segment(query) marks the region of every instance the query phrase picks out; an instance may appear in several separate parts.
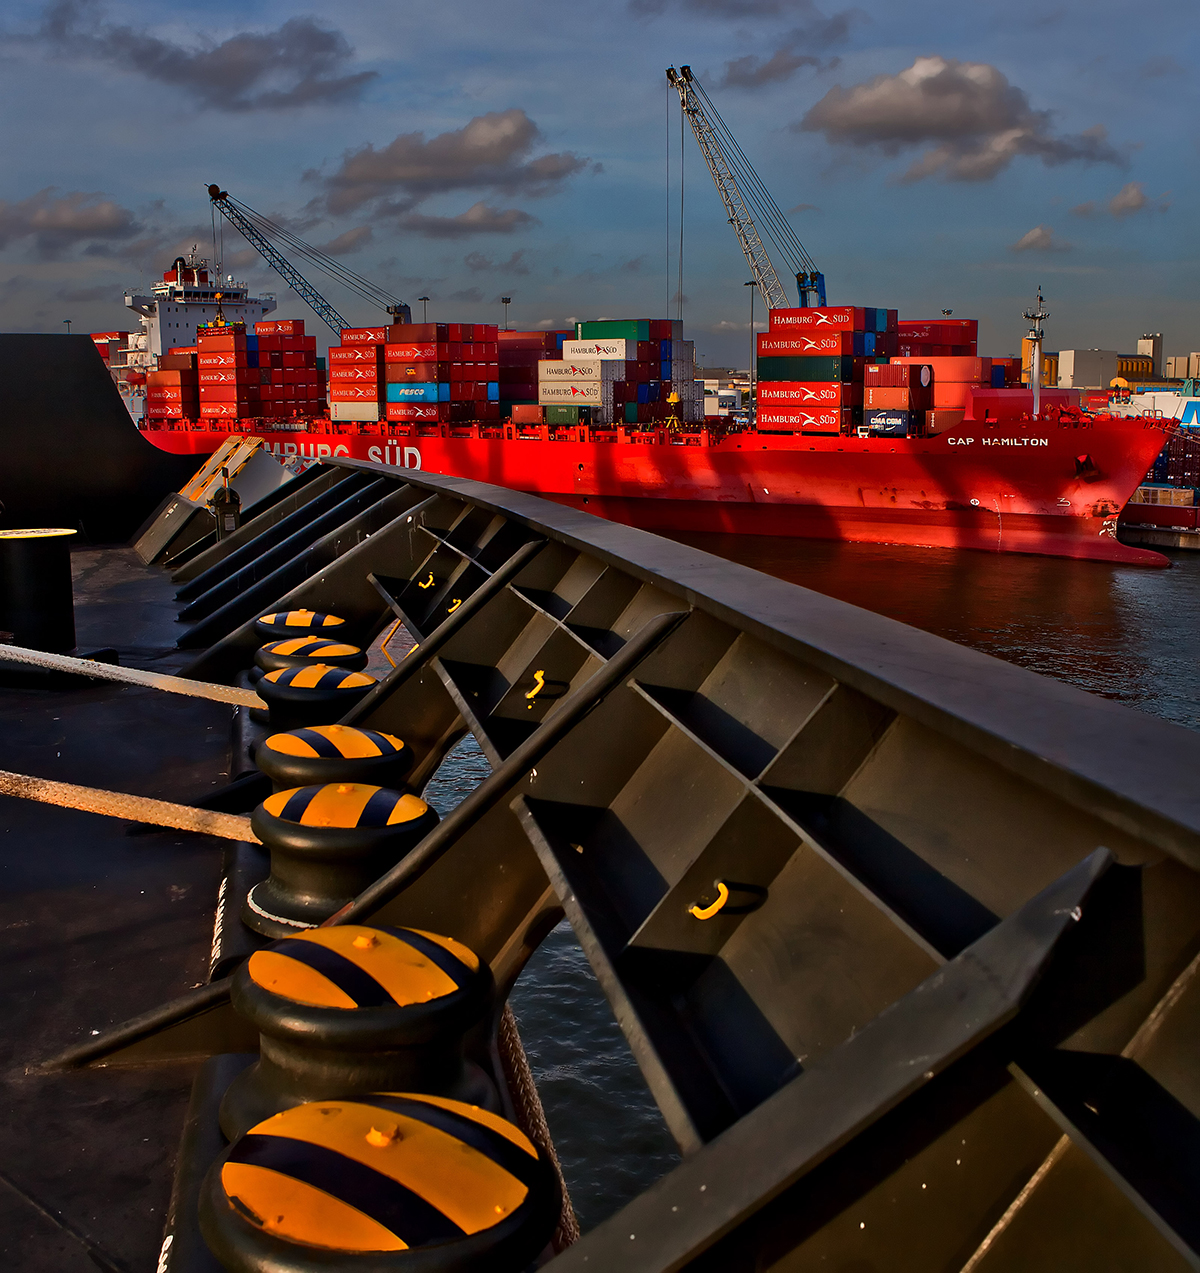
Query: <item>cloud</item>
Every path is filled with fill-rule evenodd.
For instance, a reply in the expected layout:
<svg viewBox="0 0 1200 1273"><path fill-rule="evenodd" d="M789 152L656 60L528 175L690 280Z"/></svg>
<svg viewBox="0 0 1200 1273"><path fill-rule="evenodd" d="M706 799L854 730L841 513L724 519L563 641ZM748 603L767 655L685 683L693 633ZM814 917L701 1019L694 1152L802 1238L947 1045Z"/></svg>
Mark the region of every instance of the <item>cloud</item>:
<svg viewBox="0 0 1200 1273"><path fill-rule="evenodd" d="M788 214L794 214L809 211L820 211L819 206L809 203L800 203L789 209Z"/></svg>
<svg viewBox="0 0 1200 1273"><path fill-rule="evenodd" d="M813 56L796 54L791 46L785 45L775 51L770 58L763 60L755 55L748 55L726 62L724 73L717 86L721 88L739 87L744 88L757 88L769 83L787 80L799 68L805 66L820 67L820 59Z"/></svg>
<svg viewBox="0 0 1200 1273"><path fill-rule="evenodd" d="M814 53L846 40L852 24L865 16L858 10L850 8L828 17L810 2L790 6L803 12L803 22L780 38L779 46L765 59L753 54L727 61L721 78L718 82L718 88L757 88L770 83L786 81L801 67L809 66L828 71L839 65L840 59L834 58L824 65Z"/></svg>
<svg viewBox="0 0 1200 1273"><path fill-rule="evenodd" d="M11 202L0 200L0 248L7 247L10 242L31 237L39 254L47 258L59 256L70 249L86 243L112 243L131 239L142 230L132 211L97 193L72 192L56 197L56 187L47 187L23 201Z"/></svg>
<svg viewBox="0 0 1200 1273"><path fill-rule="evenodd" d="M889 157L917 147L930 146L915 159L901 179L907 183L938 175L948 180L977 181L992 179L1020 155L1035 156L1049 167L1072 162L1124 164L1124 156L1107 141L1107 132L1100 124L1077 135L1054 135L1049 112L1033 110L1025 93L991 65L932 56L917 58L912 66L896 75L881 75L849 88L834 86L792 129L822 133L830 143L878 150Z"/></svg>
<svg viewBox="0 0 1200 1273"><path fill-rule="evenodd" d="M100 301L112 301L114 297L114 288L110 285L85 288L63 289L56 294L59 299L70 302L85 303Z"/></svg>
<svg viewBox="0 0 1200 1273"><path fill-rule="evenodd" d="M289 108L357 99L378 74L372 71L343 73L354 52L341 32L321 25L311 17L293 17L272 32L240 32L219 43L201 36L191 48L156 36L145 30L107 22L97 0L59 0L45 8L41 29L32 39L60 58L97 60L191 93L206 107L233 112Z"/></svg>
<svg viewBox="0 0 1200 1273"><path fill-rule="evenodd" d="M539 224L536 218L519 209L513 208L501 210L480 201L457 216L447 217L410 212L400 218L398 224L401 229L410 230L434 238L460 238L482 233L509 233Z"/></svg>
<svg viewBox="0 0 1200 1273"><path fill-rule="evenodd" d="M507 261L497 263L476 250L470 253L464 258L464 264L474 273L495 271L512 275L529 275L533 269L526 259L526 250L522 249L514 252Z"/></svg>
<svg viewBox="0 0 1200 1273"><path fill-rule="evenodd" d="M1029 231L1010 247L1011 252L1059 252L1071 250L1072 245L1062 240L1054 238L1053 228L1048 225L1040 224Z"/></svg>
<svg viewBox="0 0 1200 1273"><path fill-rule="evenodd" d="M1181 75L1185 74L1185 69L1175 57L1168 55L1163 55L1150 58L1140 66L1138 72L1141 77L1149 79Z"/></svg>
<svg viewBox="0 0 1200 1273"><path fill-rule="evenodd" d="M1144 211L1165 211L1171 206L1167 196L1168 192L1154 199L1146 195L1142 183L1136 182L1128 182L1102 207L1095 201L1088 201L1070 208L1072 215L1087 219L1094 218L1106 211L1114 217L1120 219Z"/></svg>
<svg viewBox="0 0 1200 1273"><path fill-rule="evenodd" d="M483 293L477 288L474 287L450 294L449 299L453 301L467 303L478 303L483 301Z"/></svg>
<svg viewBox="0 0 1200 1273"><path fill-rule="evenodd" d="M373 228L368 225L363 225L344 232L328 242L319 246L319 250L331 256L345 255L358 251L371 244L373 237Z"/></svg>
<svg viewBox="0 0 1200 1273"><path fill-rule="evenodd" d="M370 143L357 150L344 153L339 169L324 180L326 205L334 215L352 211L374 202L382 212L408 211L433 194L470 188L539 197L550 193L587 165L588 160L567 151L527 158L541 137L537 126L522 109L515 108L474 117L463 128L426 139L424 132L401 134L379 151Z"/></svg>
<svg viewBox="0 0 1200 1273"><path fill-rule="evenodd" d="M796 13L821 16L812 0L629 0L628 9L637 16L652 17L662 15L672 7L698 15L721 19L737 19L788 16Z"/></svg>

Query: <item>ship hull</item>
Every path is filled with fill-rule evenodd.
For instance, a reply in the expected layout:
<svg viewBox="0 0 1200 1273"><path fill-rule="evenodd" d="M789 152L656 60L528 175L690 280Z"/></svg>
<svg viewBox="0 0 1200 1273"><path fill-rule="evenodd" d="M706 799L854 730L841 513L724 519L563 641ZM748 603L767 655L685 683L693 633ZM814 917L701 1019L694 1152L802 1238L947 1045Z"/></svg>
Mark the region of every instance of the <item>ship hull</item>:
<svg viewBox="0 0 1200 1273"><path fill-rule="evenodd" d="M734 434L717 441L702 433L683 441L667 433L619 431L612 441L591 440L583 429L561 430L556 438L543 427L484 437L475 429L412 430L409 436L325 432L264 433L266 444L276 455L335 455L455 475L526 491L638 528L667 533L716 532L1039 554L1152 566L1170 564L1161 554L1121 544L1116 538L1117 516L1163 446L1163 431L1141 420L1102 418L1082 424L1022 423L965 426L956 434L914 439ZM229 435L226 431L148 430L146 436L166 450L199 455L210 453Z"/></svg>

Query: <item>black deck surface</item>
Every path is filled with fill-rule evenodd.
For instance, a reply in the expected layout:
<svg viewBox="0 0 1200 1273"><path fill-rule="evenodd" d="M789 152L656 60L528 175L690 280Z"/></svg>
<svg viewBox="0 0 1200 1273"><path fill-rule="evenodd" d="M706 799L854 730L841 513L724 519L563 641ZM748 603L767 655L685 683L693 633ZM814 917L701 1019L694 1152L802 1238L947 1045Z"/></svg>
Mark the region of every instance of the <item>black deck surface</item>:
<svg viewBox="0 0 1200 1273"><path fill-rule="evenodd" d="M100 1268L151 1270L155 1267L192 1073L189 1065L39 1075L30 1069L65 1046L205 981L223 842L172 830L130 834L127 822L0 796L0 1120L0 1268L28 1273L63 1273ZM102 683L68 690L0 687L0 769L189 803L227 778L230 711L224 704ZM82 549L73 556L79 648L116 646L123 664L172 672L178 665L172 586L159 570L143 566L129 549Z"/></svg>

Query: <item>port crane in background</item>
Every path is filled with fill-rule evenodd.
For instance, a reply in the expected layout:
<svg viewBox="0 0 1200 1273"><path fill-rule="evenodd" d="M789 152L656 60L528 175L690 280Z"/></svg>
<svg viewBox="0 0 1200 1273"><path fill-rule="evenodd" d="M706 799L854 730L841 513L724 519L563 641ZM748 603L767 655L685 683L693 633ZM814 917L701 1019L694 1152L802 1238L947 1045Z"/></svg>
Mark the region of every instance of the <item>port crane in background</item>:
<svg viewBox="0 0 1200 1273"><path fill-rule="evenodd" d="M288 284L340 338L342 329L351 326L274 245L273 239L284 243L290 250L371 303L382 307L395 323L411 323L411 311L408 305L327 254L228 194L217 185L211 183L207 189L213 208L234 226Z"/></svg>
<svg viewBox="0 0 1200 1273"><path fill-rule="evenodd" d="M800 307L826 305L825 280L708 96L687 65L666 70L668 82L678 92L683 113L687 117L759 289L769 309L786 308L791 304L764 244L764 233L796 279Z"/></svg>

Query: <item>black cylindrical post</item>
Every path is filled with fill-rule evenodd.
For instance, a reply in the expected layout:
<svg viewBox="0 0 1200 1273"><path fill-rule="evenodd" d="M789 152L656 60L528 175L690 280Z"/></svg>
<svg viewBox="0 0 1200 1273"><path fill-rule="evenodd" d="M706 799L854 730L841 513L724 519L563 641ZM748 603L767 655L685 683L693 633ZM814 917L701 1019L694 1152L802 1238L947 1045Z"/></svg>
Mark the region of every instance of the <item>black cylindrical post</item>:
<svg viewBox="0 0 1200 1273"><path fill-rule="evenodd" d="M73 649L76 645L70 554L70 544L74 529L0 529L0 630L12 634L12 644L54 653Z"/></svg>

